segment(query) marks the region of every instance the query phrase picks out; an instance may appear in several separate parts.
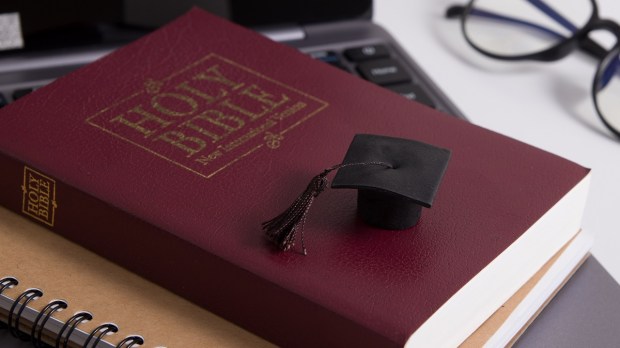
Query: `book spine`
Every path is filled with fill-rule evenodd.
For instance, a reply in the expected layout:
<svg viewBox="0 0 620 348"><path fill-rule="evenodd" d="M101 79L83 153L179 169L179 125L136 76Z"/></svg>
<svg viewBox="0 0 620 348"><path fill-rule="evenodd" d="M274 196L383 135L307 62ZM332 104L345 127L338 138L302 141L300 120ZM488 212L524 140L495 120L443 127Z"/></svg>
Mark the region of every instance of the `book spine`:
<svg viewBox="0 0 620 348"><path fill-rule="evenodd" d="M25 163L0 152L0 205L5 207L90 250L232 322L270 341L282 346L308 347L325 346L396 347L402 345L355 322L316 304L310 300L281 287L227 261L135 216L55 178L53 174Z"/></svg>

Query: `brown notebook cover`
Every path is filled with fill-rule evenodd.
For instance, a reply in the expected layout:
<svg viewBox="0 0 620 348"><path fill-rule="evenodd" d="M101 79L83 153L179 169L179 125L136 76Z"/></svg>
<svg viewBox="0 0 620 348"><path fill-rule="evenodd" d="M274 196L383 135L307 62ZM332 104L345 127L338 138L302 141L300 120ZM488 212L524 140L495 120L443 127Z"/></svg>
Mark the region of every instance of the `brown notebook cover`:
<svg viewBox="0 0 620 348"><path fill-rule="evenodd" d="M0 120L0 204L11 209L279 345L340 345L401 346L406 343L457 344L469 335L570 239L570 231L579 230L589 170L556 156L409 101L197 9L161 29L1 109ZM354 135L359 132L411 139L452 150L452 156L432 209L426 209L416 227L400 232L375 229L358 221L355 210L356 193L351 190L328 190L316 201L306 223L306 242L312 254L274 252L266 243L259 225L284 209L315 174L341 160ZM487 294L476 291L507 267L514 276L503 280ZM452 335L432 334L447 325Z"/></svg>

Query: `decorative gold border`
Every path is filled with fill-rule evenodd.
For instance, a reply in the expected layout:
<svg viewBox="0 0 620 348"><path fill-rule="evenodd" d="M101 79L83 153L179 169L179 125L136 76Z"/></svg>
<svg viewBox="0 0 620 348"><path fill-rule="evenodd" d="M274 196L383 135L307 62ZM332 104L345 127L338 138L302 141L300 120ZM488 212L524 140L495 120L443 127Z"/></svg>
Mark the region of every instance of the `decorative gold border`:
<svg viewBox="0 0 620 348"><path fill-rule="evenodd" d="M247 72L281 87L292 91L307 98L312 100L321 105L315 110L306 115L302 118L277 134L282 137L285 134L308 120L328 107L329 103L311 95L273 79L224 57L214 53L211 53L173 73L160 81L167 81L193 68L209 59L216 58ZM264 144L259 145L232 160L208 174L204 174L181 163L171 159L145 146L135 142L97 124L93 120L103 113L140 95L145 93L145 91L139 91L127 97L122 99L86 118L87 123L115 137L125 141L154 155L170 163L202 177L208 179L262 147Z"/></svg>
<svg viewBox="0 0 620 348"><path fill-rule="evenodd" d="M55 211L58 206L56 200L56 181L48 176L41 173L27 166L24 166L23 182L22 189L23 194L22 199L22 213L32 218L49 226L54 227L55 221ZM27 199L26 195L28 191L27 186L28 182L27 177L28 172L31 172L45 179L51 183L51 189L50 191L51 195L50 206L51 213L50 215L51 219L49 220L41 219L39 216L30 214L26 208Z"/></svg>

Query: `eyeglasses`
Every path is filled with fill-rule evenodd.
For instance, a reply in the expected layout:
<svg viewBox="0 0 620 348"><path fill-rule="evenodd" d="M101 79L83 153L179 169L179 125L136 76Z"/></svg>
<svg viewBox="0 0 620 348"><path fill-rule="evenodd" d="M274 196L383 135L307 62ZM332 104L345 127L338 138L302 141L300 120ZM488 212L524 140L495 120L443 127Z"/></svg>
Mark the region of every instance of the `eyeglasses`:
<svg viewBox="0 0 620 348"><path fill-rule="evenodd" d="M522 60L553 61L561 59L576 49L580 49L599 60L591 91L597 113L604 124L614 135L620 138L620 25L613 21L599 18L597 5L594 0L471 0L466 6L451 6L446 13L446 18L461 18L461 27L466 40L474 49L487 56L498 59L514 61ZM592 31L604 30L613 34L617 40L611 49L606 49L588 36Z"/></svg>

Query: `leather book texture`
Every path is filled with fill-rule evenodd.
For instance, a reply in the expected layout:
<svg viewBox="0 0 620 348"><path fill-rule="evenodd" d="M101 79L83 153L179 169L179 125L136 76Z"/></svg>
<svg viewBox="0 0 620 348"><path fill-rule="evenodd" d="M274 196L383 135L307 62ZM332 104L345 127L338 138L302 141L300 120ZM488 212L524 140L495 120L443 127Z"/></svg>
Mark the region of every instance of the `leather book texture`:
<svg viewBox="0 0 620 348"><path fill-rule="evenodd" d="M566 243L579 228L590 170L562 158L415 103L207 13L196 8L163 28L0 109L0 204L280 346L402 346L406 344L454 345L465 339ZM297 244L290 252L277 252L265 241L260 224L286 208L314 174L341 161L355 134L373 134L411 139L450 150L452 155L431 209L425 209L417 225L402 231L382 230L365 225L357 218L355 190L326 190L313 205L305 223L305 242L310 254L303 256ZM438 328L453 335L434 334Z"/></svg>

